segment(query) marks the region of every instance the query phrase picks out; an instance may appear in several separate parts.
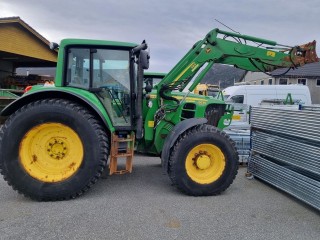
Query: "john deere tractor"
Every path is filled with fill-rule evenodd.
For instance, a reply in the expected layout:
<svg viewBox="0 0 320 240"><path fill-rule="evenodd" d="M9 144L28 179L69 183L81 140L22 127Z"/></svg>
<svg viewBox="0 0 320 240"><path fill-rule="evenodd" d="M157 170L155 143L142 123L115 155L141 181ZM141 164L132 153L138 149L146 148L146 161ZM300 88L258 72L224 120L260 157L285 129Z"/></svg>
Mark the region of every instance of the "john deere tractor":
<svg viewBox="0 0 320 240"><path fill-rule="evenodd" d="M55 84L28 88L28 92L5 108L1 114L8 118L0 130L0 168L5 180L16 190L32 199L47 201L70 199L82 195L104 174L122 174L131 172L134 150L155 154L161 157L162 167L177 188L186 194L196 196L216 195L228 188L236 176L238 167L238 155L234 143L222 130L230 121L232 115L229 106L222 101L210 97L190 95L206 73L215 63L229 64L246 70L267 72L282 67L293 68L318 60L315 50L315 42L295 47L279 46L276 42L249 36L213 29L202 40L198 41L168 74L154 87L150 83L143 87L144 70L149 67L149 56L146 43L139 44L107 41L72 39L61 40L60 46L52 43L52 48L59 48ZM119 170L118 162L123 157L126 166ZM270 49L263 46L275 48Z"/></svg>

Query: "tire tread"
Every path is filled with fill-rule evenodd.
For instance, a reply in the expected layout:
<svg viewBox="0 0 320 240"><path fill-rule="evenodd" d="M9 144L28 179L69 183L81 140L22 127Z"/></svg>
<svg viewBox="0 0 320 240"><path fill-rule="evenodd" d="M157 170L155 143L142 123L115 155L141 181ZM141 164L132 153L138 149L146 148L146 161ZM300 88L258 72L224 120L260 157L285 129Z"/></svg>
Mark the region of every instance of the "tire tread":
<svg viewBox="0 0 320 240"><path fill-rule="evenodd" d="M83 194L89 190L98 180L101 177L102 173L106 167L110 148L109 145L109 139L106 130L91 112L87 109L79 104L65 99L52 98L48 99L44 99L32 102L23 106L10 116L9 117L1 128L0 131L0 143L1 143L5 130L9 128L12 122L15 118L21 114L23 114L31 108L40 106L44 104L51 105L60 105L65 106L66 110L70 110L76 112L80 114L85 118L94 129L99 139L100 145L99 151L100 151L99 167L95 173L90 179L82 188L80 191L73 192L66 196L54 198L40 197L36 195L26 194L17 186L15 186L14 181L11 180L9 175L3 164L3 159L0 159L0 172L4 179L12 188L25 196L38 201L55 201L73 199ZM0 145L0 152L1 150L1 144Z"/></svg>
<svg viewBox="0 0 320 240"><path fill-rule="evenodd" d="M173 147L170 155L168 167L169 167L168 172L173 185L179 189L179 190L185 194L195 196L200 196L219 195L229 187L232 183L236 176L238 172L238 164L231 174L232 176L219 190L213 193L209 193L199 194L190 193L188 189L178 183L178 179L177 172L173 169L175 169L175 164L177 164L177 153L181 147L183 141L191 137L195 134L200 133L205 133L209 132L213 134L216 134L224 138L229 142L233 152L235 152L237 164L239 160L238 153L235 142L224 132L211 125L203 124L192 127L180 135L177 140Z"/></svg>

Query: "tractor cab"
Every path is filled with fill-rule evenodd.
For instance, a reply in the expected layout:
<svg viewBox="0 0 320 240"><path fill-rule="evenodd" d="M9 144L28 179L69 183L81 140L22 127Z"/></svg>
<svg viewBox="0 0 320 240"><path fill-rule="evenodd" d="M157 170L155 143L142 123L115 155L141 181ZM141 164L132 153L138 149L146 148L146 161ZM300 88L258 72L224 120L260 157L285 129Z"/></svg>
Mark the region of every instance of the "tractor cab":
<svg viewBox="0 0 320 240"><path fill-rule="evenodd" d="M71 47L67 49L66 72L64 84L66 86L87 89L95 93L107 111L114 126L119 126L130 127L132 124L132 112L134 112L134 105L131 100L133 85L133 81L130 81L130 72L133 77L134 75L135 64L131 59L129 50L125 49L109 49L94 47L94 48L83 46L85 47Z"/></svg>
<svg viewBox="0 0 320 240"><path fill-rule="evenodd" d="M137 109L137 92L138 72L144 69L139 70L139 62L142 69L140 59L142 55L146 58L142 62L148 61L148 56L141 54L142 49L138 49L137 45L132 43L113 42L93 40L80 40L66 39L61 42L60 50L62 47L64 51L64 56L59 56L57 69L63 73L61 78L56 80L55 87L66 87L82 89L88 91L97 96L107 113L113 127L117 129L127 130L131 130L135 129L134 125Z"/></svg>

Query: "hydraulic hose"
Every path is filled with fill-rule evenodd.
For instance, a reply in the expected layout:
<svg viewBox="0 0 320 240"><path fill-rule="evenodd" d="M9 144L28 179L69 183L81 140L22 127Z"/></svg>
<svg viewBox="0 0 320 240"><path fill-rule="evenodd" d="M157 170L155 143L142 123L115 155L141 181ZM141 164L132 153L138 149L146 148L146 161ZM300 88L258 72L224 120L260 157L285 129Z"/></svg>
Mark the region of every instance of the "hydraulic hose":
<svg viewBox="0 0 320 240"><path fill-rule="evenodd" d="M162 86L159 92L160 97L166 100L172 100L176 102L177 102L178 105L180 102L179 100L173 97L165 95L165 91L169 90L171 89L167 86L166 85Z"/></svg>

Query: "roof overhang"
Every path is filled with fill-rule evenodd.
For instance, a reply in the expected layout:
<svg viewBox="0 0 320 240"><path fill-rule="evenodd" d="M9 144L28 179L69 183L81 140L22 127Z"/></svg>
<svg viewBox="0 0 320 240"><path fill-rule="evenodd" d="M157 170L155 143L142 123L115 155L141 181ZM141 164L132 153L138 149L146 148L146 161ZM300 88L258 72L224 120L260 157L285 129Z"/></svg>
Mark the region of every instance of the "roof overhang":
<svg viewBox="0 0 320 240"><path fill-rule="evenodd" d="M57 60L57 51L49 49L49 41L36 31L30 26L18 17L10 17L8 18L0 18L0 61L8 62L12 64L14 68L21 67L55 67Z"/></svg>

